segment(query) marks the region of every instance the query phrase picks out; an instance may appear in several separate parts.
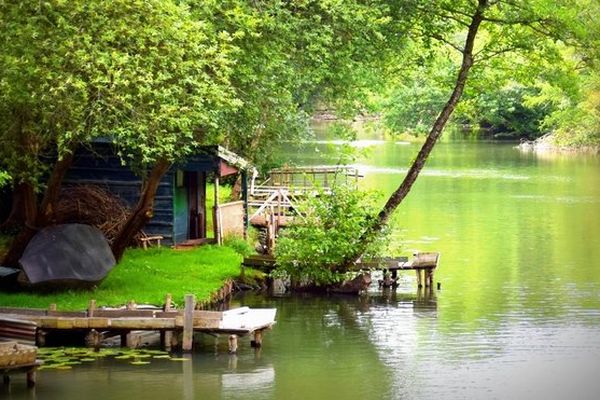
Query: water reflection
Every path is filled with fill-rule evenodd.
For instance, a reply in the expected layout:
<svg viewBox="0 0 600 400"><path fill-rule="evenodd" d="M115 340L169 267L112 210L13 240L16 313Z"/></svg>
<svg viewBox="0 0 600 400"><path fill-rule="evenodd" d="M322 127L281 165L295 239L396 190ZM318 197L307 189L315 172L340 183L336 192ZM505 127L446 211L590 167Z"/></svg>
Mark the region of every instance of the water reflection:
<svg viewBox="0 0 600 400"><path fill-rule="evenodd" d="M266 334L260 354L251 349L248 340L242 340L237 357L228 356L224 339L217 347L213 338L203 338L191 362L159 361L140 368L110 359L79 366L69 371L41 371L36 392L29 392L16 376L9 390L3 387L0 397L11 399L161 399L180 398L211 399L230 398L261 399L415 399L432 398L455 399L600 399L600 316L600 158L546 160L520 154L509 145L478 143L439 143L427 167L439 172L421 177L397 213L399 227L395 237L401 238L405 250L440 251L442 256L436 278L443 289L417 292L413 273L401 274L398 291L380 291L375 287L366 297L323 296L241 297L235 305L278 308L277 325ZM388 193L395 188L401 175L381 173L376 168L405 169L419 146L388 143L377 145L377 156L358 161L373 168L362 184ZM324 151L316 157L308 152L291 154L300 164L336 162Z"/></svg>

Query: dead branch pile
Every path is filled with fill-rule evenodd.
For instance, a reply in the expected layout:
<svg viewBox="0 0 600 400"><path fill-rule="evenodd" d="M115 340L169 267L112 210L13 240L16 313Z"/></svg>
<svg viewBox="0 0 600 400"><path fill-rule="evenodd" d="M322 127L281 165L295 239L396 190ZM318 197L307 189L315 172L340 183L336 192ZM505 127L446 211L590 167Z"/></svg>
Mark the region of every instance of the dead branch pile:
<svg viewBox="0 0 600 400"><path fill-rule="evenodd" d="M63 188L61 194L56 214L58 223L80 223L95 226L103 232L107 240L112 243L121 228L126 221L130 211L129 207L121 199L104 188L100 186L92 185L77 185Z"/></svg>

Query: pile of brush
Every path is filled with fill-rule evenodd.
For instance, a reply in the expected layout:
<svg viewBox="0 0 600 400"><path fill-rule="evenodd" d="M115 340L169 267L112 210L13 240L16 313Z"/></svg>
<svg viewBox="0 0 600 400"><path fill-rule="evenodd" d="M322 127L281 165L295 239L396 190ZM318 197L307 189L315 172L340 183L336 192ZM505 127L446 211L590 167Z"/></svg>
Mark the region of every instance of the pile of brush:
<svg viewBox="0 0 600 400"><path fill-rule="evenodd" d="M95 227L102 231L109 243L112 243L118 233L128 217L130 210L123 200L100 186L94 185L77 185L66 187L62 190L57 212L56 211L57 222L62 224L69 223L78 223L90 225Z"/></svg>

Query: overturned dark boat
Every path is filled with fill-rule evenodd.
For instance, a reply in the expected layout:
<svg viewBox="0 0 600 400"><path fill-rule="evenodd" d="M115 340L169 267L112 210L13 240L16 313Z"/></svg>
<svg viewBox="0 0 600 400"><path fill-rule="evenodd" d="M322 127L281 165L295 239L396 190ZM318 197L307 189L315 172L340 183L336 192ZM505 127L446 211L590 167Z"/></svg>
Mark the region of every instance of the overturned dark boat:
<svg viewBox="0 0 600 400"><path fill-rule="evenodd" d="M87 288L95 286L105 278L116 263L108 242L100 230L89 225L77 224L65 224L45 228L35 235L28 245L23 255L19 261L22 268L18 281L22 286L56 290L75 288Z"/></svg>

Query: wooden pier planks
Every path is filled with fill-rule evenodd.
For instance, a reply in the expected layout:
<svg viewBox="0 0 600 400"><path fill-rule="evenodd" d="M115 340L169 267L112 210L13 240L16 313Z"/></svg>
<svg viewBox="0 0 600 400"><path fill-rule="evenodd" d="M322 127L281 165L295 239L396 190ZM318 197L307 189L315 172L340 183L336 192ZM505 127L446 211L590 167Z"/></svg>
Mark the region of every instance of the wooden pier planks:
<svg viewBox="0 0 600 400"><path fill-rule="evenodd" d="M108 310L104 309L96 309L94 300L90 301L90 306L87 312L79 313L56 311L56 307L52 307L48 310L34 309L0 308L0 321L13 321L33 327L31 335L32 341L37 333L54 330L72 330L89 331L90 333L111 332L122 334L133 331L158 331L167 333L178 332L183 334L182 347L185 352L191 350L194 332L214 334L234 334L238 336L243 336L271 328L275 323L276 309L252 309L245 307L223 312L214 311L194 310L195 304L193 296L186 297L186 306L184 310L173 310L169 307L165 307L165 311L158 309L147 310L127 309ZM9 323L5 323L4 329L8 331ZM4 328L0 322L0 332Z"/></svg>
<svg viewBox="0 0 600 400"><path fill-rule="evenodd" d="M129 330L170 330L185 328L184 316L180 314L168 317L101 317L69 317L41 316L10 314L10 319L33 323L40 329L95 329L108 330L112 329ZM231 318L226 318L225 322L220 312L195 311L191 316L190 325L194 330L203 331L235 330L239 332L249 333L259 327L275 321L265 320L264 315L273 315L277 309L266 309L270 312L265 314L258 310L251 310L242 317L238 317L237 321L244 321L237 325L232 324ZM8 329L0 328L0 332Z"/></svg>

